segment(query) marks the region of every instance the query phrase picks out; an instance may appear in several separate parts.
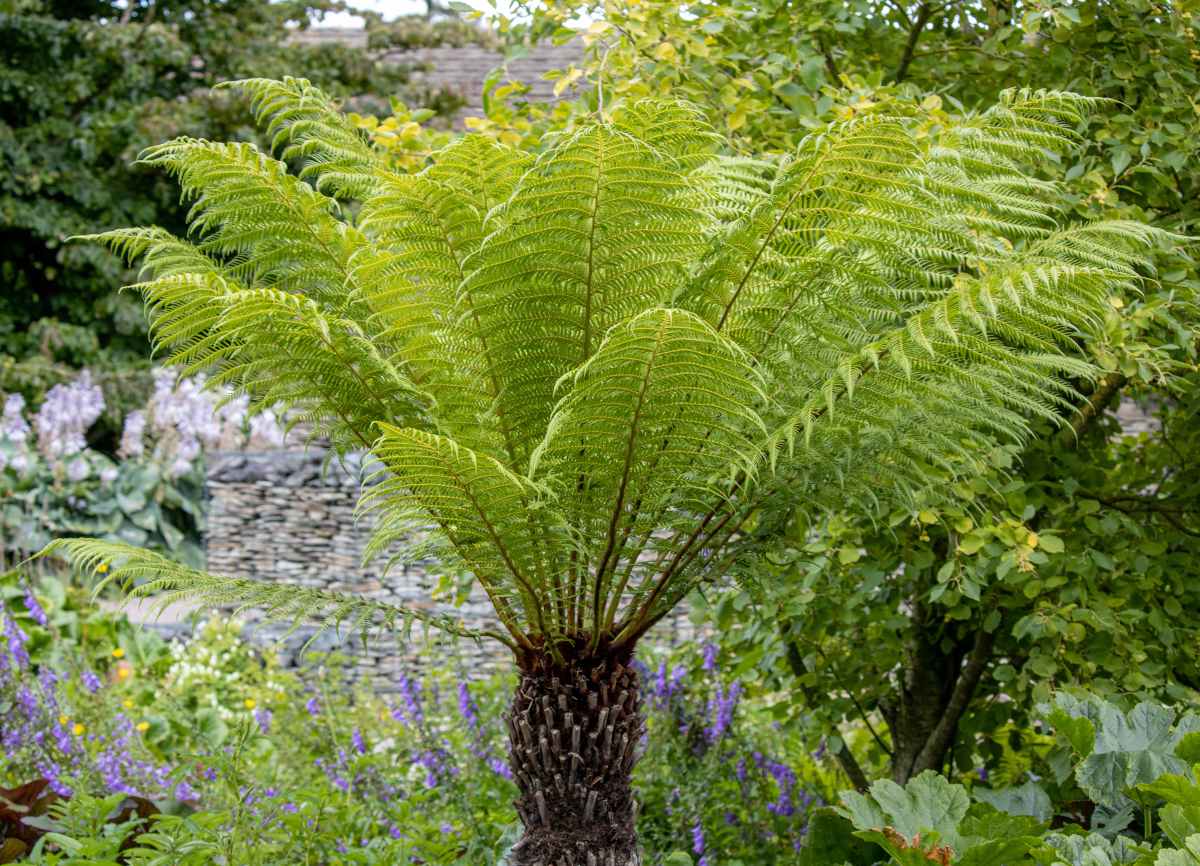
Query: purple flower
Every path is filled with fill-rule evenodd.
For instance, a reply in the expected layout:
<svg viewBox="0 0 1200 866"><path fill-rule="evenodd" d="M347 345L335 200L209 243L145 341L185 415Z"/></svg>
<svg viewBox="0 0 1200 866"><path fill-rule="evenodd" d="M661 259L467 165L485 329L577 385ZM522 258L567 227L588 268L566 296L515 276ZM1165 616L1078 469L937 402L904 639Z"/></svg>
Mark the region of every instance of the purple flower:
<svg viewBox="0 0 1200 866"><path fill-rule="evenodd" d="M827 743L825 738L822 738L816 750L812 752L812 757L814 761L819 761L824 755L827 749Z"/></svg>
<svg viewBox="0 0 1200 866"><path fill-rule="evenodd" d="M118 450L118 456L127 459L133 459L140 458L144 453L144 436L146 424L146 418L144 412L135 410L129 413L125 419L121 438Z"/></svg>
<svg viewBox="0 0 1200 866"><path fill-rule="evenodd" d="M458 684L458 705L461 716L471 731L477 731L479 727L479 722L477 709L471 696L465 679Z"/></svg>
<svg viewBox="0 0 1200 866"><path fill-rule="evenodd" d="M24 598L24 604L29 615L37 623L44 628L48 626L48 619L44 610L38 601L31 587L27 583Z"/></svg>
<svg viewBox="0 0 1200 866"><path fill-rule="evenodd" d="M397 840L403 838L403 834L399 827L393 824L394 825L390 825L388 832L391 838Z"/></svg>
<svg viewBox="0 0 1200 866"><path fill-rule="evenodd" d="M320 713L320 705L317 697L313 696L306 702L305 707L310 716L317 717Z"/></svg>
<svg viewBox="0 0 1200 866"><path fill-rule="evenodd" d="M795 814L795 807L792 800L792 792L796 783L795 773L787 765L767 759L764 764L766 770L776 783L779 793L776 801L767 805L768 811L783 817L789 817Z"/></svg>
<svg viewBox="0 0 1200 866"><path fill-rule="evenodd" d="M84 668L80 676L81 682L89 693L94 694L99 691L102 686L101 682L97 675L89 668Z"/></svg>
<svg viewBox="0 0 1200 866"><path fill-rule="evenodd" d="M23 415L23 411L25 404L24 398L18 394L8 394L5 400L3 411L3 415L0 419L0 436L17 445L24 443L29 435L30 428Z"/></svg>
<svg viewBox="0 0 1200 866"><path fill-rule="evenodd" d="M717 669L717 657L718 651L716 645L710 642L705 644L703 650L703 670L714 673Z"/></svg>
<svg viewBox="0 0 1200 866"><path fill-rule="evenodd" d="M4 610L4 625L3 634L7 638L8 652L18 669L23 669L29 667L30 659L26 649L27 637L14 620Z"/></svg>
<svg viewBox="0 0 1200 866"><path fill-rule="evenodd" d="M989 775L986 766L980 766L977 771L979 780L982 782L987 782Z"/></svg>
<svg viewBox="0 0 1200 866"><path fill-rule="evenodd" d="M357 728L355 728L352 733L351 738L352 744L355 750L361 755L366 753L367 749L361 731Z"/></svg>
<svg viewBox="0 0 1200 866"><path fill-rule="evenodd" d="M693 852L699 856L697 866L709 866L709 862L706 855L706 842L702 823L698 817L692 828L692 842Z"/></svg>
<svg viewBox="0 0 1200 866"><path fill-rule="evenodd" d="M253 716L258 725L261 732L264 736L270 732L273 715L269 709L263 708L259 708L254 711Z"/></svg>
<svg viewBox="0 0 1200 866"><path fill-rule="evenodd" d="M35 416L34 423L38 437L38 448L47 460L57 463L86 449L85 433L103 412L105 405L101 389L92 382L90 372L84 369L75 381L69 384L57 384L47 391L42 405Z"/></svg>
<svg viewBox="0 0 1200 866"><path fill-rule="evenodd" d="M711 744L718 743L731 726L733 717L741 692L740 683L734 682L727 690L717 687L714 694L709 701L709 710L711 717L711 724L705 731L707 740Z"/></svg>
<svg viewBox="0 0 1200 866"><path fill-rule="evenodd" d="M173 794L175 800L187 802L199 801L199 795L185 779L176 785Z"/></svg>
<svg viewBox="0 0 1200 866"><path fill-rule="evenodd" d="M424 718L420 700L420 684L401 673L399 683L401 696L403 703L403 708L396 708L392 714L394 719L399 722L412 724L418 726L423 725Z"/></svg>

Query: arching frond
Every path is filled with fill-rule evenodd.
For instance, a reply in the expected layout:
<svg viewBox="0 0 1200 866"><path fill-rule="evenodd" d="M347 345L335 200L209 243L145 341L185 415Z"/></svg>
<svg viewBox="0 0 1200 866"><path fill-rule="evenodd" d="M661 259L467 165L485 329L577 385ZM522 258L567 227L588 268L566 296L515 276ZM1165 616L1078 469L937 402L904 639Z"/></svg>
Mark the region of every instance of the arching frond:
<svg viewBox="0 0 1200 866"><path fill-rule="evenodd" d="M102 576L93 588L97 594L111 583L121 587L129 598L154 598L157 613L181 601L199 607L233 608L235 615L254 608L266 622L288 622L294 627L315 619L323 628L347 628L358 632L366 628L381 628L391 631L408 630L416 622L450 634L473 639L504 637L489 631L472 629L455 616L438 614L422 607L394 605L356 594L320 590L288 584L215 575L187 567L157 553L123 544L83 538L54 540L42 552L42 556L60 556L79 572Z"/></svg>
<svg viewBox="0 0 1200 866"><path fill-rule="evenodd" d="M742 353L695 316L680 310L654 308L611 328L594 355L563 381L567 392L554 409L544 438L533 454L530 473L562 492L571 524L582 538L582 556L568 575L575 589L568 605L580 626L590 621L594 640L611 623L632 576L639 585L647 576L636 565L646 551L664 557L668 551L656 547L654 533L681 516L701 513L713 497L725 495L738 472L753 474L759 461L759 448L765 428L750 407L763 401L754 374Z"/></svg>
<svg viewBox="0 0 1200 866"><path fill-rule="evenodd" d="M526 460L541 437L550 413L555 382L594 354L608 328L625 318L669 301L698 249L706 222L684 173L684 166L627 132L600 122L591 122L542 155L524 177L496 220L499 224L469 261L460 294L470 298L473 314L462 322L486 348L489 366L500 376L497 405L510 431L517 460Z"/></svg>
<svg viewBox="0 0 1200 866"><path fill-rule="evenodd" d="M375 180L379 177L385 162L369 143L365 134L350 123L326 94L303 78L286 77L282 80L254 78L222 83L217 87L236 88L248 94L257 123L271 139L271 148L287 161L298 160L302 163L300 178L312 181L317 189L346 199L361 199L373 193Z"/></svg>
<svg viewBox="0 0 1200 866"><path fill-rule="evenodd" d="M383 433L374 450L385 467L367 494L366 505L422 515L416 526L432 523L446 536L492 600L501 619L520 641L521 623L536 624L536 635L552 634L549 588L566 563L559 521L551 505L541 500L534 485L491 457L475 453L452 440L424 431L381 425Z"/></svg>

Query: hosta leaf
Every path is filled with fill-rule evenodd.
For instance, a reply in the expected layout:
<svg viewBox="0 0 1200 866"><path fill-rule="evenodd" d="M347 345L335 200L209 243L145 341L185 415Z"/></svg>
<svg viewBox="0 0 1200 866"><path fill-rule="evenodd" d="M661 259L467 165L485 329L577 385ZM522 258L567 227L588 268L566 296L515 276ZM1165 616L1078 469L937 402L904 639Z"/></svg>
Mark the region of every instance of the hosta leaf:
<svg viewBox="0 0 1200 866"><path fill-rule="evenodd" d="M881 830L891 828L906 839L924 838L934 831L942 843L961 851L964 846L958 832L958 826L967 813L970 803L966 788L953 784L936 772L926 770L902 787L890 780L880 780L871 785L869 795L847 792L842 794L843 813L859 830Z"/></svg>
<svg viewBox="0 0 1200 866"><path fill-rule="evenodd" d="M1067 728L1075 746L1084 745L1081 735L1084 729L1077 720L1086 719L1094 731L1094 744L1084 759L1076 768L1076 780L1087 795L1099 804L1118 805L1131 788L1154 781L1167 774L1188 772L1187 763L1175 755L1176 747L1186 734L1200 731L1200 715L1189 713L1176 722L1174 710L1159 704L1143 701L1126 714L1112 703L1093 697L1082 700L1061 693L1056 699L1057 710L1049 716L1051 722Z"/></svg>
<svg viewBox="0 0 1200 866"><path fill-rule="evenodd" d="M1177 850L1166 850L1159 852L1154 866L1200 866L1200 833L1188 837L1184 846Z"/></svg>
<svg viewBox="0 0 1200 866"><path fill-rule="evenodd" d="M1027 782L1020 786L994 790L982 788L975 789L972 793L977 800L990 804L1000 811L1013 815L1033 817L1040 821L1048 821L1054 812L1049 795L1035 782Z"/></svg>

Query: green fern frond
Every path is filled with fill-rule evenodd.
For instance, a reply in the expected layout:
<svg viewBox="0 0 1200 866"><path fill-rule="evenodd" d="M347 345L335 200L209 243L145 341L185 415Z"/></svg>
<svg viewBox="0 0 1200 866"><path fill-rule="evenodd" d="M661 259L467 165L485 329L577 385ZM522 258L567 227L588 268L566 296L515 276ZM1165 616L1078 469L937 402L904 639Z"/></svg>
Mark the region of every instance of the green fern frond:
<svg viewBox="0 0 1200 866"><path fill-rule="evenodd" d="M496 400L512 439L516 460L525 462L542 436L550 414L556 381L593 355L609 327L643 310L668 302L700 245L706 219L697 206L682 166L632 135L600 122L591 122L542 155L519 183L482 248L468 259L460 294L471 299L472 315L461 322L486 347L490 363L500 379Z"/></svg>
<svg viewBox="0 0 1200 866"><path fill-rule="evenodd" d="M255 120L271 139L271 147L285 161L302 161L301 178L313 181L317 189L343 198L360 199L371 193L385 163L371 145L362 131L354 127L336 107L330 98L306 79L287 77L280 81L257 78L221 83L218 87L238 89L248 94Z"/></svg>
<svg viewBox="0 0 1200 866"><path fill-rule="evenodd" d="M488 631L468 628L457 618L418 607L389 604L356 594L318 590L289 584L214 575L182 565L158 553L120 543L83 538L54 540L42 551L41 556L60 556L79 572L100 576L93 590L96 595L111 583L123 588L127 599L154 598L153 610L160 613L177 602L232 610L235 616L251 608L261 613L266 622L287 622L294 628L315 619L323 629L346 626L354 631L377 627L390 631L407 630L416 622L450 634L473 639L501 637Z"/></svg>

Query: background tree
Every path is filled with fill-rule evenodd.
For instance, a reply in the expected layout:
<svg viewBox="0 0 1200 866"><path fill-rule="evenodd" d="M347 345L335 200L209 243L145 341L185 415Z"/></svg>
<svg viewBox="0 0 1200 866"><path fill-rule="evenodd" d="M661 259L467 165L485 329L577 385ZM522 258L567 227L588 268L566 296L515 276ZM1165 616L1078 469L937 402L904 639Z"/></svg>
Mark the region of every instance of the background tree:
<svg viewBox="0 0 1200 866"><path fill-rule="evenodd" d="M1054 422L1079 398L1069 379L1094 379L1099 371L1078 357L1078 339L1101 322L1110 297L1137 289L1143 251L1162 234L1136 223L1064 224L1057 188L1026 175L1022 166L1046 149L1067 150L1089 101L1070 95L1014 93L987 111L938 128L901 102L814 135L778 166L713 156L719 140L686 103L641 101L583 121L536 158L476 136L449 146L419 176L396 174L311 84L292 79L243 83L283 162L249 145L178 139L147 150L143 160L174 173L190 201L192 244L157 228L118 230L100 237L143 263L154 339L174 362L245 391L259 407L285 403L341 449L371 448L382 464L364 500L381 515L374 554L400 544L396 557L431 557L476 580L492 601L500 626L484 634L510 647L522 674L507 725L525 836L515 849L515 863L637 863L630 774L642 728L638 678L630 663L638 640L696 586L734 569L752 549L754 523L779 495L874 503L917 501L930 487L977 475L990 448L1027 437L1033 418ZM336 621L431 619L424 610L203 574L149 553L97 540L51 545L87 571L111 564L111 578L218 602L237 598L284 617L326 612ZM433 623L465 635L463 625L442 617Z"/></svg>
<svg viewBox="0 0 1200 866"><path fill-rule="evenodd" d="M340 2L157 1L153 2L20 2L0 22L0 193L0 391L21 391L32 404L48 386L71 379L78 367L89 365L104 388L110 406L129 409L143 402L148 390L145 323L137 300L116 290L129 275L117 258L98 248L65 244L67 237L101 227L153 223L182 232L186 216L171 185L155 173L130 163L143 147L178 134L215 139L253 137L240 109L212 85L223 80L256 75L279 76L298 68L337 96L373 94L358 102L360 111L387 108L389 95L416 96L404 65L379 63L364 50L340 44L307 44L294 40L296 31ZM111 424L97 427L97 436L115 437Z"/></svg>

